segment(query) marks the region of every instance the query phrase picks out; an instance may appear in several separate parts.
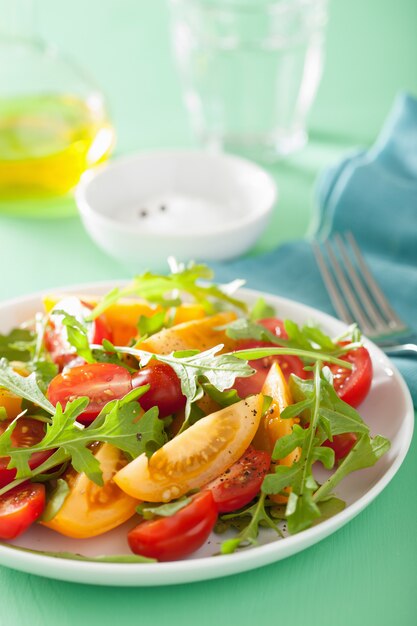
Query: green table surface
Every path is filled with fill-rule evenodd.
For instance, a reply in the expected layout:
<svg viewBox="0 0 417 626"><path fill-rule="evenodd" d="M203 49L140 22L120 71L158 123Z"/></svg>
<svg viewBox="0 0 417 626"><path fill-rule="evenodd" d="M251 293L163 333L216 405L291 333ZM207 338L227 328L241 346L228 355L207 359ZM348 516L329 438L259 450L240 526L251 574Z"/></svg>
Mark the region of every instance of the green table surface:
<svg viewBox="0 0 417 626"><path fill-rule="evenodd" d="M359 517L327 539L300 554L264 568L223 579L178 586L139 589L105 588L60 582L0 568L0 625L63 626L101 624L205 625L220 624L287 624L384 626L389 625L410 626L417 623L416 593L417 581L417 503L415 483L417 472L417 444L415 440L403 466L388 487ZM384 1L334 0L330 7L326 71L310 118L310 144L303 152L270 169L279 184L280 198L270 227L253 252L267 251L281 242L304 235L313 215L313 184L319 170L356 145L369 143L377 132L397 91L404 88L417 92L417 3L413 0ZM153 147L193 145L181 99L179 84L169 49L167 11L163 0L74 0L70 3L43 0L38 7L38 29L42 34L91 70L107 93L119 139L117 154ZM67 284L128 277L127 272L92 245L70 203L57 202L53 217L24 219L0 214L1 299Z"/></svg>

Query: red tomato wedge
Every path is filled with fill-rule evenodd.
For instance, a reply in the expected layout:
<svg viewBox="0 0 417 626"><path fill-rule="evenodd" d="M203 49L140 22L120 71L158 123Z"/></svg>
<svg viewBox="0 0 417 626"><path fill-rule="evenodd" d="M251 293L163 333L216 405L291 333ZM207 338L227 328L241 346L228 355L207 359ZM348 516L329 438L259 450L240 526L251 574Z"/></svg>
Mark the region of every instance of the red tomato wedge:
<svg viewBox="0 0 417 626"><path fill-rule="evenodd" d="M0 539L13 539L20 535L35 521L39 518L43 511L45 506L45 488L43 484L29 483L30 484L21 485L0 496Z"/></svg>
<svg viewBox="0 0 417 626"><path fill-rule="evenodd" d="M219 513L225 513L234 511L243 507L247 504L258 494L263 480L270 467L271 457L267 452L250 447L239 460L217 478L204 487L211 491Z"/></svg>
<svg viewBox="0 0 417 626"><path fill-rule="evenodd" d="M245 378L236 378L234 386L241 398L260 392L262 388L273 362L277 361L287 381L292 372L300 378L306 378L309 374L304 370L302 361L296 356L287 355L285 356L273 356L249 361L250 366L257 371L252 376ZM257 322L273 333L278 337L287 338L286 332L282 320L275 318L266 318ZM265 347L277 347L277 344L253 340L243 340L238 342L236 350L244 350L252 348Z"/></svg>
<svg viewBox="0 0 417 626"><path fill-rule="evenodd" d="M334 387L337 393L342 400L355 407L359 405L366 397L371 387L373 373L372 362L368 351L365 347L361 347L352 351L341 357L341 359L347 361L353 365L353 369L349 370L333 364L329 366L333 374L333 381Z"/></svg>
<svg viewBox="0 0 417 626"><path fill-rule="evenodd" d="M131 549L134 553L162 561L173 561L184 557L198 549L207 539L217 520L217 507L210 491L203 491L194 496L189 504L170 517L161 517L157 519L143 522L128 533L128 542Z"/></svg>
<svg viewBox="0 0 417 626"><path fill-rule="evenodd" d="M56 376L49 385L47 395L51 403L55 406L59 401L64 409L68 401L85 396L89 398L90 402L86 410L77 420L84 424L90 424L109 401L122 398L133 388L130 373L123 367L115 364L105 363L94 363L72 368Z"/></svg>
<svg viewBox="0 0 417 626"><path fill-rule="evenodd" d="M71 315L88 327L88 342L95 344L101 344L104 338L112 341L112 333L107 323L106 319L103 315L98 317L92 322L86 323L85 319L91 311L93 307L91 305L81 302L76 296L68 296L57 303L51 311L51 316L45 330L44 341L46 349L50 354L53 361L57 364L60 369L69 364L77 356L73 347L69 344L68 340L67 329L62 322L62 316L58 315L52 315L54 310L62 310Z"/></svg>
<svg viewBox="0 0 417 626"><path fill-rule="evenodd" d="M132 384L133 388L150 384L150 389L140 398L140 404L145 411L156 405L159 410L159 416L163 418L184 408L186 402L186 398L182 393L180 380L174 371L169 365L155 361L151 361L148 365L132 376Z"/></svg>
<svg viewBox="0 0 417 626"><path fill-rule="evenodd" d="M22 417L18 419L12 435L12 443L14 447L21 448L27 448L35 445L41 441L45 434L45 424L41 421L29 418ZM0 457L0 489L14 480L16 475L16 469L7 469L11 457ZM29 461L29 465L32 470L42 464L52 454L52 450L33 453ZM0 423L0 435L4 432L12 420L6 420Z"/></svg>
<svg viewBox="0 0 417 626"><path fill-rule="evenodd" d="M357 441L357 436L353 433L345 433L333 436L333 441L326 440L322 445L330 448L334 450L335 456L336 461L343 459L351 450Z"/></svg>
<svg viewBox="0 0 417 626"><path fill-rule="evenodd" d="M353 369L349 370L336 365L329 365L333 375L333 382L335 390L339 397L345 402L355 407L359 405L366 398L371 386L373 373L372 362L368 350L361 346L360 348L353 350L341 358L349 362L353 365ZM344 433L333 436L333 441L326 440L323 445L334 450L336 461L343 459L351 450L357 441L357 436L353 433Z"/></svg>

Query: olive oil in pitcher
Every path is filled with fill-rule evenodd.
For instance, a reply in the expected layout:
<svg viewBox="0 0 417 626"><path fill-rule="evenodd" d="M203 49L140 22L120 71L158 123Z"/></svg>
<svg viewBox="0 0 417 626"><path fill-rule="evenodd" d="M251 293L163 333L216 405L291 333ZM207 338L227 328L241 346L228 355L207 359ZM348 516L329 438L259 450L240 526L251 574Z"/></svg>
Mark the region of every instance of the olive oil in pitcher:
<svg viewBox="0 0 417 626"><path fill-rule="evenodd" d="M114 132L108 120L100 97L95 94L85 100L77 96L57 94L47 94L25 95L17 97L0 98L0 200L7 200L59 195L65 194L75 186L84 171L107 157L114 145Z"/></svg>

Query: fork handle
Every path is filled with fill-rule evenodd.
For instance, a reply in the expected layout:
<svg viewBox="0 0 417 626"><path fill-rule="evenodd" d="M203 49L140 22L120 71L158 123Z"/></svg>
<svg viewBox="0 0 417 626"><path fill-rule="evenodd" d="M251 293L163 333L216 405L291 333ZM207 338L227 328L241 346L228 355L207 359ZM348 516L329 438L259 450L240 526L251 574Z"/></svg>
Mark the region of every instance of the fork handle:
<svg viewBox="0 0 417 626"><path fill-rule="evenodd" d="M380 346L383 351L389 356L413 356L417 358L417 345L413 343L403 343L405 344L400 344L389 346Z"/></svg>

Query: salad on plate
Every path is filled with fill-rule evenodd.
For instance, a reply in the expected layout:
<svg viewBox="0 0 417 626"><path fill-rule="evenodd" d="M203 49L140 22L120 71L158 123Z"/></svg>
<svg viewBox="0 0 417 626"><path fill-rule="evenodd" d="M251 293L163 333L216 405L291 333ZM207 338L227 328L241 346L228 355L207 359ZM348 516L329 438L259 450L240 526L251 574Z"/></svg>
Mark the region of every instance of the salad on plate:
<svg viewBox="0 0 417 626"><path fill-rule="evenodd" d="M68 537L88 540L131 521L126 537L132 556L104 555L97 560L129 562L169 561L183 559L201 547L213 531L224 538L219 551L224 555L256 545L261 527L268 527L280 538L302 531L341 511L346 505L337 495L337 486L349 473L374 465L389 448L389 440L379 435L373 437L356 409L368 394L372 380L372 361L356 327L348 328L343 336L332 338L308 319L303 326L284 318L261 298L250 308L236 293L243 281L222 285L212 283L212 273L206 265L173 265L168 276L148 272L100 297L89 294L49 294L44 297L44 310L0 339L0 541L12 542L35 523ZM83 559L79 554L53 553L64 558Z"/></svg>

